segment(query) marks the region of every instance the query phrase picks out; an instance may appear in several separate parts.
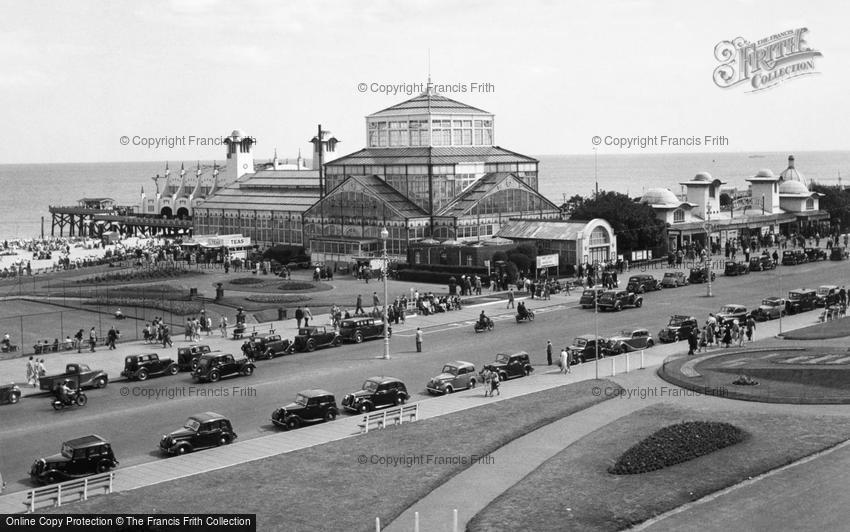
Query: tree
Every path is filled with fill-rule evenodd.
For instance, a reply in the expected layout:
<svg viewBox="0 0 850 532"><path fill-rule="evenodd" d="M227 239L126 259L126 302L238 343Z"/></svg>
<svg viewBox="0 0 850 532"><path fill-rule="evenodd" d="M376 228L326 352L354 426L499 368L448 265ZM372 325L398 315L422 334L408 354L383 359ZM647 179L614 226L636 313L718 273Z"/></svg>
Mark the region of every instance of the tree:
<svg viewBox="0 0 850 532"><path fill-rule="evenodd" d="M810 187L811 191L823 194L819 199L819 209L829 212L831 221L837 226L840 226L842 230L850 225L850 190L842 190L836 186L828 186L813 182Z"/></svg>
<svg viewBox="0 0 850 532"><path fill-rule="evenodd" d="M577 208L569 220L589 220L595 218L605 219L612 227L616 236L619 251L624 252L633 250L654 248L663 243L665 236L665 224L657 218L653 209L648 205L636 202L624 194L611 191L602 191L596 198L588 197Z"/></svg>
<svg viewBox="0 0 850 532"><path fill-rule="evenodd" d="M726 209L730 208L733 202L731 196L726 192L720 194L719 202L720 202L721 209Z"/></svg>

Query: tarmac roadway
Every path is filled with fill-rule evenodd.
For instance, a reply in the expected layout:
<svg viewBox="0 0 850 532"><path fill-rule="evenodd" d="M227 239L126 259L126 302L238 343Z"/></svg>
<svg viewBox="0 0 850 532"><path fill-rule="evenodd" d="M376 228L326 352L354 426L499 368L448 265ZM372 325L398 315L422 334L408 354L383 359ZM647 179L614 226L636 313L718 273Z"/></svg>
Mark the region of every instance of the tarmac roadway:
<svg viewBox="0 0 850 532"><path fill-rule="evenodd" d="M691 314L702 320L725 304L757 305L762 299L795 288L847 283L849 262L822 262L735 277L718 276L709 299L704 284L646 293L643 308L598 314L577 307L578 290L570 297L555 294L550 301L527 300L527 307L537 312L535 322L516 324L504 301L425 318L409 318L406 326L392 335L390 360L381 359L383 344L381 339L258 362L253 376L229 378L217 383L194 384L188 373L150 379L144 383L113 382L119 371L110 370L111 383L106 389L88 391L89 405L54 413L48 397L26 397L17 405L0 405L0 467L9 492L31 488L28 473L32 460L58 452L62 441L94 432L111 440L122 467L163 459L157 448L161 435L180 427L189 414L212 410L230 417L240 440L257 437L277 430L269 421L272 410L292 400L299 390L322 387L334 393L338 399L360 387L365 378L375 375L395 376L405 382L415 401L429 399L424 385L447 361L466 360L478 367L494 359L495 353L525 350L531 354L532 363L543 371L546 339L552 340L556 353L577 335L598 332L604 337L624 328L646 327L655 336L672 314ZM118 350L98 356L110 358L110 367L121 367L124 355L154 351L176 359L176 348L186 343L176 334L174 348L152 348L139 341L121 345ZM475 334L471 325L482 308L497 322L494 331ZM16 359L2 363L2 380L7 381L12 362L16 372L23 374L24 359ZM424 333L424 351L416 354L413 335L416 326L422 324ZM216 340L224 348L238 353L239 341ZM283 335L294 333L294 323L290 331L278 330ZM662 277L663 269L650 272Z"/></svg>

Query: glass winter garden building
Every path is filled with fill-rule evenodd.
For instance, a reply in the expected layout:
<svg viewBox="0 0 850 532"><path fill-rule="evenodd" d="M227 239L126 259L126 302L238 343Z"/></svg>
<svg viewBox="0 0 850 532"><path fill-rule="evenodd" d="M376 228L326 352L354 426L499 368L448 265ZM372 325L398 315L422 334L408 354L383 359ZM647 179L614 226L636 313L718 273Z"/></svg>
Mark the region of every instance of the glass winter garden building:
<svg viewBox="0 0 850 532"><path fill-rule="evenodd" d="M405 259L408 245L425 240L476 241L493 237L510 218L559 218L559 208L538 193L538 160L495 146L494 115L432 92L427 92L366 117L366 148L329 162L324 166L327 194L303 214L303 231L314 260L321 262L348 261L355 257L370 255L381 249L380 231L385 225L389 232L387 251L395 259Z"/></svg>

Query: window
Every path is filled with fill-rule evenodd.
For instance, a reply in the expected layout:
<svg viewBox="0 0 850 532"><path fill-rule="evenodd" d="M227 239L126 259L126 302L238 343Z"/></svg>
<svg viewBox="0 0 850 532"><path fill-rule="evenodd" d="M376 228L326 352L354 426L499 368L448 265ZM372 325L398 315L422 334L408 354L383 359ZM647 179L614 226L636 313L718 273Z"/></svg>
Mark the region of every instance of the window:
<svg viewBox="0 0 850 532"><path fill-rule="evenodd" d="M814 199L812 198L806 199L805 210L814 210Z"/></svg>
<svg viewBox="0 0 850 532"><path fill-rule="evenodd" d="M710 198L715 198L716 196L716 188L714 185L710 185L709 188L709 194Z"/></svg>
<svg viewBox="0 0 850 532"><path fill-rule="evenodd" d="M673 216L673 223L680 223L684 222L685 218L685 214L683 209L678 209L674 211Z"/></svg>
<svg viewBox="0 0 850 532"><path fill-rule="evenodd" d="M590 237L590 246L596 246L607 245L610 241L608 232L605 228L601 227L597 227L592 230Z"/></svg>

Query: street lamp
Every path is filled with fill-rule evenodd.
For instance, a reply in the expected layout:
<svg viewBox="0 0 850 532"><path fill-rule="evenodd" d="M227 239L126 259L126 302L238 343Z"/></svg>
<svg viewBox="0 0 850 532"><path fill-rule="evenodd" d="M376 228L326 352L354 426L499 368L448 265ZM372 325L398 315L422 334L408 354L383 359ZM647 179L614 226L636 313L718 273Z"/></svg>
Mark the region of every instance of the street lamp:
<svg viewBox="0 0 850 532"><path fill-rule="evenodd" d="M595 379L598 380L599 378L599 345L598 312L598 299L599 295L594 288L595 293L594 296L594 312L595 334L594 345L595 343Z"/></svg>
<svg viewBox="0 0 850 532"><path fill-rule="evenodd" d="M712 258L711 233L713 228L710 222L710 214L709 212L708 219L704 224L704 228L706 232L706 246L707 250L706 257L706 263L705 267L707 286L707 297L713 297L712 290L712 279L711 281L712 271L711 266Z"/></svg>
<svg viewBox="0 0 850 532"><path fill-rule="evenodd" d="M387 240L389 236L389 231L383 226L380 235L383 245L383 251L382 255L383 263L382 267L384 283L384 302L383 311L384 333L384 355L383 357L386 361L390 359L389 347L388 322L388 268L387 245Z"/></svg>

